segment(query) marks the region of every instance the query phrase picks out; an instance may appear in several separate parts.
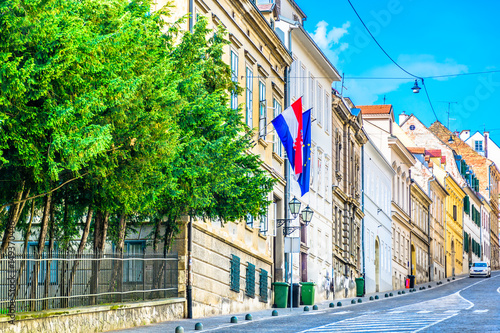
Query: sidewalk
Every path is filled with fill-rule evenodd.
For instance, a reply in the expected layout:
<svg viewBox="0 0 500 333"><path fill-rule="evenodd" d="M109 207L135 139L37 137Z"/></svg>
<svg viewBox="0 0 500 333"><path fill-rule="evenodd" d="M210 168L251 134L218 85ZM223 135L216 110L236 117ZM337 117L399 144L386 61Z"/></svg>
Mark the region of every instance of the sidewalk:
<svg viewBox="0 0 500 333"><path fill-rule="evenodd" d="M117 331L122 333L137 332L149 332L153 333L158 332L176 332L176 327L181 326L185 332L195 332L195 324L202 323L204 332L235 325L235 323L231 323L231 317L236 317L239 325L251 322L266 320L270 320L277 317L271 315L275 309L280 318L289 316L293 316L303 314L306 306L302 305L294 309L286 308L269 308L264 310L234 314L218 315L219 316L191 319L184 319L176 321L165 322L152 325ZM379 302L390 298L406 296L412 293L408 288L368 294L362 297L352 297L325 301L315 304L319 310L330 309L331 302L334 306L333 308L338 308L338 302L341 302L341 307L353 310L357 304L377 301ZM415 292L424 291L434 288L437 288L448 283L447 279L430 282L423 284L415 285ZM462 279L467 275L461 275L454 278L449 278L450 282ZM309 311L315 311L312 306L308 306ZM251 315L251 320L246 320L247 315ZM380 297L376 301L376 296Z"/></svg>

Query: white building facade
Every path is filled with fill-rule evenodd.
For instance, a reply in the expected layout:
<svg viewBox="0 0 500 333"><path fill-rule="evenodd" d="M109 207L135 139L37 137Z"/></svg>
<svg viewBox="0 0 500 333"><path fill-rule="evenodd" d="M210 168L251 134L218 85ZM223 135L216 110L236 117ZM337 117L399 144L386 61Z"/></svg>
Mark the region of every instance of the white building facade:
<svg viewBox="0 0 500 333"><path fill-rule="evenodd" d="M363 206L365 216L363 223L363 264L366 293L382 292L392 289L392 251L391 244L392 240L391 211L391 185L395 172L389 163L370 139L364 146L363 157Z"/></svg>
<svg viewBox="0 0 500 333"><path fill-rule="evenodd" d="M285 44L292 53L293 61L289 73L289 94L290 104L302 97L303 112L312 108L311 117L313 121L311 127L311 150L310 191L302 197L298 183L289 176L291 197L297 197L302 203L302 208L309 206L314 212L313 218L309 225L294 232L291 236L300 237L301 243L300 253L293 255L293 282L316 282L316 300L320 301L326 299L326 280L332 276L332 183L331 175L332 165L332 137L331 122L332 104L331 89L333 81L340 81L340 77L337 71L322 52L306 31L302 25L305 15L298 7L294 1L280 1L280 19L275 22L276 30L282 31L281 35ZM299 223L297 219L295 226Z"/></svg>

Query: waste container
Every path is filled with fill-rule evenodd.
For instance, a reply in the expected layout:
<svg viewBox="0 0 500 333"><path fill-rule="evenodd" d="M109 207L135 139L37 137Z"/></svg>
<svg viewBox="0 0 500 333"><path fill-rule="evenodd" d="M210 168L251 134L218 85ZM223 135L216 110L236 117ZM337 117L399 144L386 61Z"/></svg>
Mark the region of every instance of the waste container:
<svg viewBox="0 0 500 333"><path fill-rule="evenodd" d="M413 275L408 275L409 281L410 279L409 283L409 287L411 288L414 288L415 284L415 276Z"/></svg>
<svg viewBox="0 0 500 333"><path fill-rule="evenodd" d="M288 294L289 287L289 283L283 282L275 282L271 284L274 286L274 302L277 308L286 308L287 306Z"/></svg>
<svg viewBox="0 0 500 333"><path fill-rule="evenodd" d="M355 279L356 285L356 296L359 297L363 297L364 295L364 278L362 277L360 277Z"/></svg>
<svg viewBox="0 0 500 333"><path fill-rule="evenodd" d="M301 290L301 294L302 302L305 305L314 305L315 295L315 285L317 285L313 282L300 282L301 286L302 286Z"/></svg>
<svg viewBox="0 0 500 333"><path fill-rule="evenodd" d="M405 287L406 289L410 288L410 279L406 278L408 279L405 279Z"/></svg>
<svg viewBox="0 0 500 333"><path fill-rule="evenodd" d="M301 285L298 283L293 283L293 288L290 288L294 291L288 293L288 306L290 303L290 296L292 296L293 302L293 307L299 307L300 303Z"/></svg>

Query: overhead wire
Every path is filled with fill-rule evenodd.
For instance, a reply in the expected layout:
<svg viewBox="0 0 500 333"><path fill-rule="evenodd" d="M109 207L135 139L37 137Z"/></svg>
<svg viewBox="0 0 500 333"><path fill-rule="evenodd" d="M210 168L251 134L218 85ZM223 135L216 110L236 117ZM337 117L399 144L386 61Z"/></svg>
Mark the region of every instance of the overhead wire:
<svg viewBox="0 0 500 333"><path fill-rule="evenodd" d="M422 84L432 111L437 120L439 121L439 120L436 113L434 109L430 98L426 87L424 82L424 78L413 74L408 71L399 65L384 49L379 43L373 35L360 16L353 5L350 0L347 0L358 18L369 34L382 51L394 64L404 72L413 77L421 80Z"/></svg>

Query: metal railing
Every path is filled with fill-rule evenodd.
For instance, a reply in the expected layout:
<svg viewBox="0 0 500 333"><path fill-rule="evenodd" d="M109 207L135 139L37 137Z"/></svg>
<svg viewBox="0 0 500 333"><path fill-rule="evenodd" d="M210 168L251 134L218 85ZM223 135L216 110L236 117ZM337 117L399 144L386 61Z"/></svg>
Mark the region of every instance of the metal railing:
<svg viewBox="0 0 500 333"><path fill-rule="evenodd" d="M15 312L36 311L51 309L59 309L98 304L177 297L178 293L178 257L172 255L165 257L161 254L150 253L140 254L123 254L111 253L107 254L55 252L45 253L41 256L16 254L14 260L16 273L15 278L8 278L12 272L12 259L7 256L0 258L0 314L7 314L11 301L9 297L9 291L15 290Z"/></svg>

